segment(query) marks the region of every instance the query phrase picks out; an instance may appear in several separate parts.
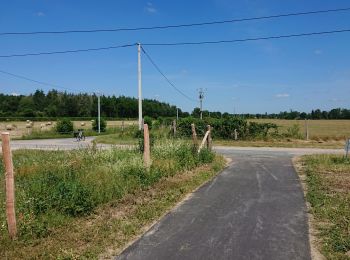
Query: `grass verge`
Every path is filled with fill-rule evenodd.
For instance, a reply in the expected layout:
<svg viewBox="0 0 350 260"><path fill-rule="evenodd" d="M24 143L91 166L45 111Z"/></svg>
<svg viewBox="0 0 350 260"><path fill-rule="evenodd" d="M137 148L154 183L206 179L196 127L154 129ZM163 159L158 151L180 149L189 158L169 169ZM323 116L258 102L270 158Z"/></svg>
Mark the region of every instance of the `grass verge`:
<svg viewBox="0 0 350 260"><path fill-rule="evenodd" d="M350 259L350 160L338 155L309 155L301 157L299 161L300 167L298 167L299 173L305 175L306 188L306 196L307 200L310 205L310 211L313 216L312 227L316 229L315 235L316 237L316 245L327 259Z"/></svg>
<svg viewBox="0 0 350 260"><path fill-rule="evenodd" d="M17 201L17 212L19 228L19 239L11 242L7 237L3 206L0 210L0 258L5 259L41 258L48 259L81 259L102 257L109 258L117 253L128 243L144 232L151 223L156 220L185 196L199 186L212 178L224 165L224 159L205 152L197 158L192 156L192 152L186 144L175 142L167 142L153 147L153 165L149 172L143 170L141 156L134 151L75 151L65 152L21 151L15 152L15 158ZM4 198L0 191L0 197L3 205Z"/></svg>

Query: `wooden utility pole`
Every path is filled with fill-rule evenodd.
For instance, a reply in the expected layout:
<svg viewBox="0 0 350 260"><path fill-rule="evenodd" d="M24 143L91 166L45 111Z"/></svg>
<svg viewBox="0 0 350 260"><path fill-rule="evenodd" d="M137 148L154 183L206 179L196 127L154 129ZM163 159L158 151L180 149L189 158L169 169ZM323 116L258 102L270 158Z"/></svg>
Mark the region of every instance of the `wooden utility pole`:
<svg viewBox="0 0 350 260"><path fill-rule="evenodd" d="M138 48L138 112L139 130L141 130L143 125L142 124L142 81L141 76L142 78L141 67L141 44L139 43L137 44Z"/></svg>
<svg viewBox="0 0 350 260"><path fill-rule="evenodd" d="M146 168L149 168L151 164L150 151L150 146L149 131L147 123L146 125L145 123L143 127L144 135L144 163Z"/></svg>
<svg viewBox="0 0 350 260"><path fill-rule="evenodd" d="M17 234L16 220L15 211L15 198L14 175L14 171L13 166L12 155L10 145L10 137L8 132L4 132L1 134L2 140L2 147L3 159L6 173L5 174L5 178L6 200L6 212L7 220L9 235L11 239L15 239Z"/></svg>

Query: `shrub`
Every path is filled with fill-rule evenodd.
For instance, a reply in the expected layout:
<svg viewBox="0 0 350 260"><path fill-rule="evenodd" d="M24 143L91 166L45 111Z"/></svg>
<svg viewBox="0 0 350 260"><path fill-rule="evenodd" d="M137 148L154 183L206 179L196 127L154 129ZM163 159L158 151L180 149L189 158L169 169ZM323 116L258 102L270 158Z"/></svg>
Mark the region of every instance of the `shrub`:
<svg viewBox="0 0 350 260"><path fill-rule="evenodd" d="M61 134L73 132L73 130L74 130L72 121L66 118L65 118L58 121L57 120L56 128L56 132L61 133Z"/></svg>
<svg viewBox="0 0 350 260"><path fill-rule="evenodd" d="M148 125L149 130L152 129L152 118L147 116L145 116L143 122Z"/></svg>
<svg viewBox="0 0 350 260"><path fill-rule="evenodd" d="M107 123L105 119L104 118L100 118L100 130L101 132L105 132L107 127ZM98 118L95 118L92 124L92 128L94 131L98 131Z"/></svg>
<svg viewBox="0 0 350 260"><path fill-rule="evenodd" d="M294 124L293 126L287 128L285 135L285 137L300 139L302 139L302 135L300 131L300 126L298 124Z"/></svg>

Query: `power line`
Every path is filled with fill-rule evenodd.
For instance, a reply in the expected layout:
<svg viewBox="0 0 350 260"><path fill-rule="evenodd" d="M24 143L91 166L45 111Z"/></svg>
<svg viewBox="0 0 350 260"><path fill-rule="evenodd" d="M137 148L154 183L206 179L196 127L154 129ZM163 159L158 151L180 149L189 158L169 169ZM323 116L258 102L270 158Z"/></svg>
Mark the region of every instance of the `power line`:
<svg viewBox="0 0 350 260"><path fill-rule="evenodd" d="M74 53L83 52L98 51L114 49L123 48L134 46L137 44L126 44L124 45L113 46L94 48L82 49L68 50L60 51L44 52L34 53L16 54L4 55L0 55L0 58L22 57L31 56L49 55L58 54Z"/></svg>
<svg viewBox="0 0 350 260"><path fill-rule="evenodd" d="M56 88L70 91L75 92L77 92L77 90L74 90L66 88L61 87L57 85L45 82L32 79L21 75L15 74L1 70L0 69L0 73L1 73L12 76L17 78L22 79L39 84L41 85L48 86Z"/></svg>
<svg viewBox="0 0 350 260"><path fill-rule="evenodd" d="M243 42L263 40L288 38L305 37L319 35L323 35L341 33L350 32L350 29L340 29L342 30L337 30L316 32L293 34L273 36L260 37L254 38L250 38L227 40L210 41L190 42L164 43L143 43L144 46L165 46L188 45L194 45L215 44L230 43ZM137 44L135 43L129 44L124 45L95 48L75 50L58 51L48 52L30 53L20 54L0 55L0 58L7 58L20 57L33 56L48 55L68 53L86 52L95 51L105 50L135 46Z"/></svg>
<svg viewBox="0 0 350 260"><path fill-rule="evenodd" d="M50 34L60 34L83 33L89 33L110 32L133 31L148 30L165 29L178 28L199 26L216 25L221 24L241 22L248 21L260 20L277 18L299 16L329 13L336 12L340 12L349 11L350 7L345 7L347 8L342 8L322 10L311 11L280 14L275 15L252 17L246 18L242 18L223 20L194 23L183 24L169 25L160 26L140 27L113 28L111 29L100 29L78 30L51 31L43 31L21 32L6 32L0 33L0 36L19 35L27 35Z"/></svg>
<svg viewBox="0 0 350 260"><path fill-rule="evenodd" d="M229 40L207 41L195 42L188 42L166 43L143 43L144 46L166 46L187 45L194 45L213 44L230 43L243 42L254 41L263 40L276 39L291 38L298 37L302 37L318 35L332 34L339 33L350 32L350 29L344 29L340 30L334 30L330 31L314 32L307 33L293 34L285 35L271 36L252 38L239 39Z"/></svg>
<svg viewBox="0 0 350 260"><path fill-rule="evenodd" d="M144 49L142 46L141 48L143 52L146 56L148 59L156 69L165 79L176 91L186 98L191 101L195 102L197 101L188 96L174 85L166 76L160 69L156 63L153 60L150 56Z"/></svg>

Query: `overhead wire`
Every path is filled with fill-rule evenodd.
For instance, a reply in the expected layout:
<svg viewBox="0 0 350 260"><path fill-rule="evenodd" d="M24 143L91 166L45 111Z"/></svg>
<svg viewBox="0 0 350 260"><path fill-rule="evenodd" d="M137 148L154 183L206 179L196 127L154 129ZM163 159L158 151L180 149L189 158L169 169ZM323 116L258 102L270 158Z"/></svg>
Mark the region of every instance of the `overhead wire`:
<svg viewBox="0 0 350 260"><path fill-rule="evenodd" d="M112 46L95 48L81 49L70 50L58 51L44 52L32 53L16 54L4 55L0 55L0 59L1 58L22 57L31 56L52 55L57 54L63 54L72 53L85 52L96 51L109 50L113 49L124 48L134 46L137 44L135 43L133 44L129 44Z"/></svg>
<svg viewBox="0 0 350 260"><path fill-rule="evenodd" d="M32 82L36 83L41 85L48 86L64 90L74 92L81 92L79 91L67 88L62 87L58 85L41 81L36 80L34 79L28 78L28 77L16 74L1 70L0 69L0 73L12 76L13 77L21 79Z"/></svg>
<svg viewBox="0 0 350 260"><path fill-rule="evenodd" d="M223 20L218 20L205 22L191 23L182 24L166 25L155 26L143 27L127 27L123 28L101 29L75 30L51 31L42 31L20 32L4 32L0 33L0 36L23 35L29 35L52 34L61 34L84 33L91 33L110 32L133 31L152 30L165 29L202 26L223 24L240 22L249 21L270 19L287 17L300 16L320 14L329 13L350 11L350 7L344 7L346 8L341 8L321 10L287 13L281 14L262 16L243 18L238 18Z"/></svg>
<svg viewBox="0 0 350 260"><path fill-rule="evenodd" d="M195 45L216 44L233 43L254 41L276 39L292 38L313 36L322 35L328 35L333 34L350 32L350 29L341 29L337 30L325 31L318 32L314 32L294 34L280 35L274 36L270 36L251 38L236 39L228 40L207 41L189 42L166 42L142 43L143 46L168 46L191 45ZM28 53L16 54L0 55L0 58L6 58L21 57L34 56L49 55L69 53L86 52L94 51L107 50L119 48L123 48L135 46L138 44L133 42L132 44L128 44L116 46L102 47L98 48L80 49L76 50L54 51L50 52Z"/></svg>
<svg viewBox="0 0 350 260"><path fill-rule="evenodd" d="M171 86L179 93L187 99L193 102L197 102L196 100L192 98L187 95L173 84L169 79L162 71L159 67L145 50L141 45L141 49L142 51L151 63L155 68L164 78L168 83Z"/></svg>

